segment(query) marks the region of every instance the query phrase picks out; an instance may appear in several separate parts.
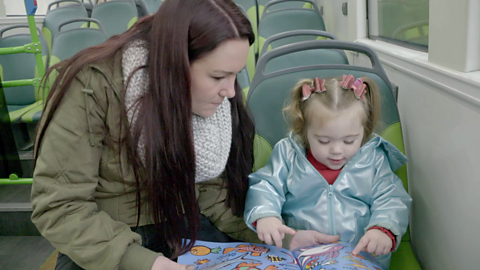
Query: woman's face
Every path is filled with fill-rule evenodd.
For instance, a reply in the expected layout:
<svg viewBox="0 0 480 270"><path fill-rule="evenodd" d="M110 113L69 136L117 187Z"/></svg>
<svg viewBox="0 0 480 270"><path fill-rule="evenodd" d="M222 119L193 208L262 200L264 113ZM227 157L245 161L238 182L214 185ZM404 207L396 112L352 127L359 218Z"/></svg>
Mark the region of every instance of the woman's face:
<svg viewBox="0 0 480 270"><path fill-rule="evenodd" d="M209 117L213 115L225 98L231 98L235 96L235 88L236 74L242 70L245 66L247 57L249 50L249 42L245 39L232 39L222 43L214 50L203 57L193 62L190 67L191 81L192 109L193 113L203 117Z"/></svg>

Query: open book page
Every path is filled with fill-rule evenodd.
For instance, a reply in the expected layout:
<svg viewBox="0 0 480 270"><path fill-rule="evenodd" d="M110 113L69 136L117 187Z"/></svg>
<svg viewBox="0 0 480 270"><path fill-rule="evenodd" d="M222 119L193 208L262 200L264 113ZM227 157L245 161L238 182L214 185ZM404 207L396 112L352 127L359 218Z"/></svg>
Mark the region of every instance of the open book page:
<svg viewBox="0 0 480 270"><path fill-rule="evenodd" d="M291 270L301 270L291 252L286 249L278 249L274 246L238 242L228 243L218 243L202 241L196 241L194 247L188 252L178 258L178 263L189 265L194 264L196 270L211 270L224 269L247 270L278 270L282 269Z"/></svg>
<svg viewBox="0 0 480 270"><path fill-rule="evenodd" d="M337 242L337 243L319 245L312 247L297 249L293 253L301 269L316 270L335 270L346 269L355 270L359 269L382 270L381 266L375 262L375 258L370 254L363 252L357 255L352 254L353 248L355 247L348 243Z"/></svg>
<svg viewBox="0 0 480 270"><path fill-rule="evenodd" d="M351 244L339 242L330 244L324 244L306 248L298 249L292 252L285 249L278 249L274 246L238 242L230 243L220 243L201 241L197 241L192 249L187 253L179 257L178 262L182 264L190 265L194 264L196 270L218 270L222 269L247 270L278 270L282 269L287 270L341 270L345 269L354 270L360 269L365 270L384 270L381 266L375 262L375 258L369 254L363 252L358 255L353 255L352 252L354 248Z"/></svg>

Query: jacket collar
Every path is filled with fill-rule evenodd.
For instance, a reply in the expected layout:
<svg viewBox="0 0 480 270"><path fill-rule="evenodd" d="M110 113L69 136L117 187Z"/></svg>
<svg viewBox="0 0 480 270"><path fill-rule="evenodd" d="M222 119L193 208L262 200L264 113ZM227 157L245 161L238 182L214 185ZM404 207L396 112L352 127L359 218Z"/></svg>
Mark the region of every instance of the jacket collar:
<svg viewBox="0 0 480 270"><path fill-rule="evenodd" d="M376 149L382 150L386 155L392 171L396 171L407 162L407 159L403 153L398 150L395 146L380 136L376 134L372 134L369 141L366 142L349 161L348 163L356 163L361 161L364 156L373 154ZM291 143L297 154L305 156L306 152L305 148L301 145L300 137L290 132L288 136L288 139Z"/></svg>

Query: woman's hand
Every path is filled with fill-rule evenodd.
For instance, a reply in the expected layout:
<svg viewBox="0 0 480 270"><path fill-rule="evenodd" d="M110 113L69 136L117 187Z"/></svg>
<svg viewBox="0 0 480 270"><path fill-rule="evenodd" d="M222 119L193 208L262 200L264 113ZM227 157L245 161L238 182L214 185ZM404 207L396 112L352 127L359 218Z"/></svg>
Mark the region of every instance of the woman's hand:
<svg viewBox="0 0 480 270"><path fill-rule="evenodd" d="M282 246L282 241L285 235L285 234L289 234L294 235L296 231L282 224L282 223L278 218L274 217L265 217L267 218L262 218L257 221L257 231L259 239L266 242L269 245L273 245L274 241L279 250Z"/></svg>
<svg viewBox="0 0 480 270"><path fill-rule="evenodd" d="M380 230L372 229L367 231L363 237L362 237L352 253L356 255L360 252L363 251L370 253L374 253L376 255L385 255L391 252L392 246L392 239L385 233Z"/></svg>
<svg viewBox="0 0 480 270"><path fill-rule="evenodd" d="M339 240L340 236L337 235L335 236L328 235L320 233L316 231L310 230L301 230L296 232L296 233L291 240L290 245L290 250L293 250L299 248L307 247L320 244L329 243L335 242Z"/></svg>
<svg viewBox="0 0 480 270"><path fill-rule="evenodd" d="M152 266L151 270L193 270L195 269L194 265L185 265L179 264L163 256L158 256L160 257L157 257Z"/></svg>

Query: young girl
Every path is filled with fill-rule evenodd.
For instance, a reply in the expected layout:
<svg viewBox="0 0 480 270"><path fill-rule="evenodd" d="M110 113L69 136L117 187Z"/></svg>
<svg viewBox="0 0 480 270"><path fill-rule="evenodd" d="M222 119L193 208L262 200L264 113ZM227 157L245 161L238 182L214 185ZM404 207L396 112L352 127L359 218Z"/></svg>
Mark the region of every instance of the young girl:
<svg viewBox="0 0 480 270"><path fill-rule="evenodd" d="M405 190L401 181L393 172L405 164L407 158L390 143L380 137L373 134L380 112L380 99L378 90L373 81L365 77L355 79L351 74L342 78L308 79L300 81L293 90L291 104L283 110L288 112L292 127L290 135L277 143L265 167L250 175L250 187L248 191L244 218L247 224L252 230L256 230L260 239L269 244L276 243L279 247L285 235L295 233L289 227L298 230L311 230L330 235L339 235L341 240L356 245L354 253L365 251L379 255L379 262L388 268L391 252L397 248L407 228L411 198Z"/></svg>

